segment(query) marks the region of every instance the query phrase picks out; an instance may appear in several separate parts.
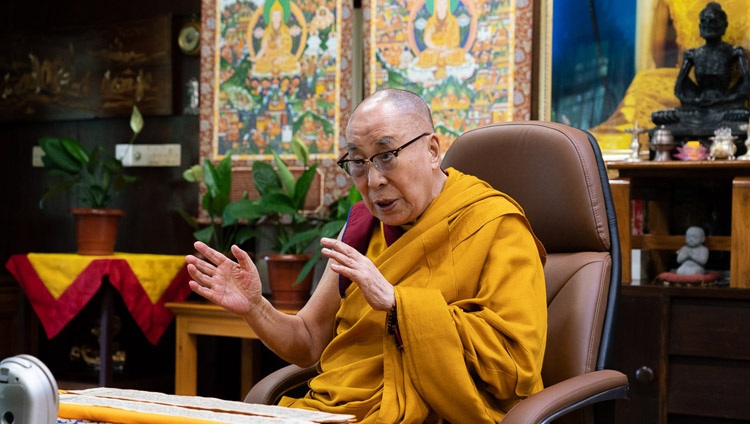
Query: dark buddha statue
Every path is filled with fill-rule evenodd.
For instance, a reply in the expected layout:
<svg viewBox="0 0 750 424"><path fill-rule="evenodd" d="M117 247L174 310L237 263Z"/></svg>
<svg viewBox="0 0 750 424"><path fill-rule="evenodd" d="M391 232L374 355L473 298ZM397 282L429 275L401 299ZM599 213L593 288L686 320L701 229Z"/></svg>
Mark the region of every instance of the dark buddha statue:
<svg viewBox="0 0 750 424"><path fill-rule="evenodd" d="M674 136L676 142L697 139L708 145L708 139L718 127L730 127L733 135L742 136L745 134L739 127L750 118L747 102L750 97L750 71L746 54L742 47L730 45L722 40L728 24L726 13L717 2L710 2L700 13L700 36L706 41L703 46L685 51L681 68L677 78L674 93L682 105L676 108L657 111L652 114L652 121L658 126L664 125ZM691 69L694 74L695 82L690 77Z"/></svg>

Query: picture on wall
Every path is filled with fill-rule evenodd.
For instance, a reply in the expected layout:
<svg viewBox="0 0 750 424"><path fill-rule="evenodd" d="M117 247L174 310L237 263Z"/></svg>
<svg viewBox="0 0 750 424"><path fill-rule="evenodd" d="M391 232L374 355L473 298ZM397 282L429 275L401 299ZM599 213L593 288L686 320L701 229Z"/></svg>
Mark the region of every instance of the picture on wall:
<svg viewBox="0 0 750 424"><path fill-rule="evenodd" d="M531 40L524 38L531 33L532 2L508 0L364 0L365 20L365 41L366 91L371 92L388 87L405 89L418 93L430 105L438 134L442 137L443 149L447 149L453 140L468 129L496 122L529 119L530 114L531 60Z"/></svg>
<svg viewBox="0 0 750 424"><path fill-rule="evenodd" d="M591 0L585 1L541 0L547 2L552 10L551 33L552 66L542 70L551 73L551 108L550 119L590 131L596 138L607 159L622 159L629 155L632 136L628 131L637 126L642 129L652 129L656 127L652 120L652 113L677 107L681 104L673 93L685 51L705 44L699 29L700 13L711 0ZM719 0L721 6L727 15L728 25L721 40L731 45L743 47L746 53L750 51L750 11L745 0ZM641 145L649 141L645 133L641 139Z"/></svg>
<svg viewBox="0 0 750 424"><path fill-rule="evenodd" d="M47 28L43 31L11 31L3 34L0 51L0 122L72 120L129 116L135 104L144 115L168 115L172 113L172 76L171 17L164 15L152 18L92 25L55 28Z"/></svg>
<svg viewBox="0 0 750 424"><path fill-rule="evenodd" d="M208 28L202 53L201 77L203 86L201 100L201 135L203 155L216 160L231 152L236 160L270 159L272 149L287 159L294 158L291 148L292 140L297 137L306 144L313 160L338 158L342 121L348 118L351 73L348 43L343 16L342 0L204 0L204 28Z"/></svg>

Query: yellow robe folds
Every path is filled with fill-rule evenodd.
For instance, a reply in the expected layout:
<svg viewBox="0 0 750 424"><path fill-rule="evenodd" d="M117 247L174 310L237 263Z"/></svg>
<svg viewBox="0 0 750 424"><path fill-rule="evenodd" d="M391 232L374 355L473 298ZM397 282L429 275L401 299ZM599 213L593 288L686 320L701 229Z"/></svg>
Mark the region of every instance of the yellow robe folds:
<svg viewBox="0 0 750 424"><path fill-rule="evenodd" d="M336 318L334 338L320 358L320 374L310 382L311 391L302 399L284 399L281 404L332 412L354 414L364 423L436 422L441 418L455 424L497 422L517 401L542 389L541 369L546 339L546 300L543 264L547 254L535 237L520 207L512 200L475 178L449 168L445 189L432 203L414 226L372 260L388 281L394 283L403 350L399 350L385 328L386 312L372 310L355 283L348 287Z"/></svg>
<svg viewBox="0 0 750 424"><path fill-rule="evenodd" d="M293 73L299 71L299 65L296 58L292 53L293 41L290 31L286 24L282 24L277 30L271 26L267 27L262 38L261 45L265 47L264 54L258 57L254 66L253 71L259 74L276 73Z"/></svg>
<svg viewBox="0 0 750 424"><path fill-rule="evenodd" d="M457 18L453 15L449 13L442 22L434 15L428 19L425 28L425 33L431 33L430 39L435 47L429 47L422 51L419 55L417 66L423 68L427 68L435 66L441 67L450 66L460 66L464 61L464 52L460 45L460 29Z"/></svg>

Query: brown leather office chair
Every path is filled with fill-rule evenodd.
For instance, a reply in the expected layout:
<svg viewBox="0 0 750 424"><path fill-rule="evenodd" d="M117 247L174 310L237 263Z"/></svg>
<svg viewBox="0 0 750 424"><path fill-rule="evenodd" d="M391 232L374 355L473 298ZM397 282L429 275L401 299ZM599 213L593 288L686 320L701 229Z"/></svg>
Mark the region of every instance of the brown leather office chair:
<svg viewBox="0 0 750 424"><path fill-rule="evenodd" d="M502 423L605 422L613 419L613 399L628 398L628 379L623 373L612 370L614 329L620 282L620 258L618 234L606 170L596 141L587 133L561 124L531 121L495 124L468 131L457 139L445 155L443 168L452 167L477 176L511 196L521 204L536 234L549 252L545 272L547 282L548 316L548 337L542 374L546 389L518 403L507 415ZM290 385L304 386L315 373L315 368L302 369L291 366L269 376L251 390L245 401L257 403L275 403L282 393L275 382L282 381Z"/></svg>

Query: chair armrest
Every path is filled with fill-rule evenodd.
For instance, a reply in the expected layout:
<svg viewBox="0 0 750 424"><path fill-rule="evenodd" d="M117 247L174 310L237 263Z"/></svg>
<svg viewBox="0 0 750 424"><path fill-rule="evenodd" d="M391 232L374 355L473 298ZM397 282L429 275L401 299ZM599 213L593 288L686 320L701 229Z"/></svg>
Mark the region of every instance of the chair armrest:
<svg viewBox="0 0 750 424"><path fill-rule="evenodd" d="M603 401L617 399L627 399L629 395L628 379L623 373L613 370L600 370L573 377L554 385L550 386L520 402L510 410L503 420L503 424L511 424L546 423L556 419L574 410Z"/></svg>
<svg viewBox="0 0 750 424"><path fill-rule="evenodd" d="M243 402L258 404L273 405L277 403L286 392L305 384L317 374L317 364L312 366L304 368L294 365L289 365L271 373L262 379L250 389Z"/></svg>

